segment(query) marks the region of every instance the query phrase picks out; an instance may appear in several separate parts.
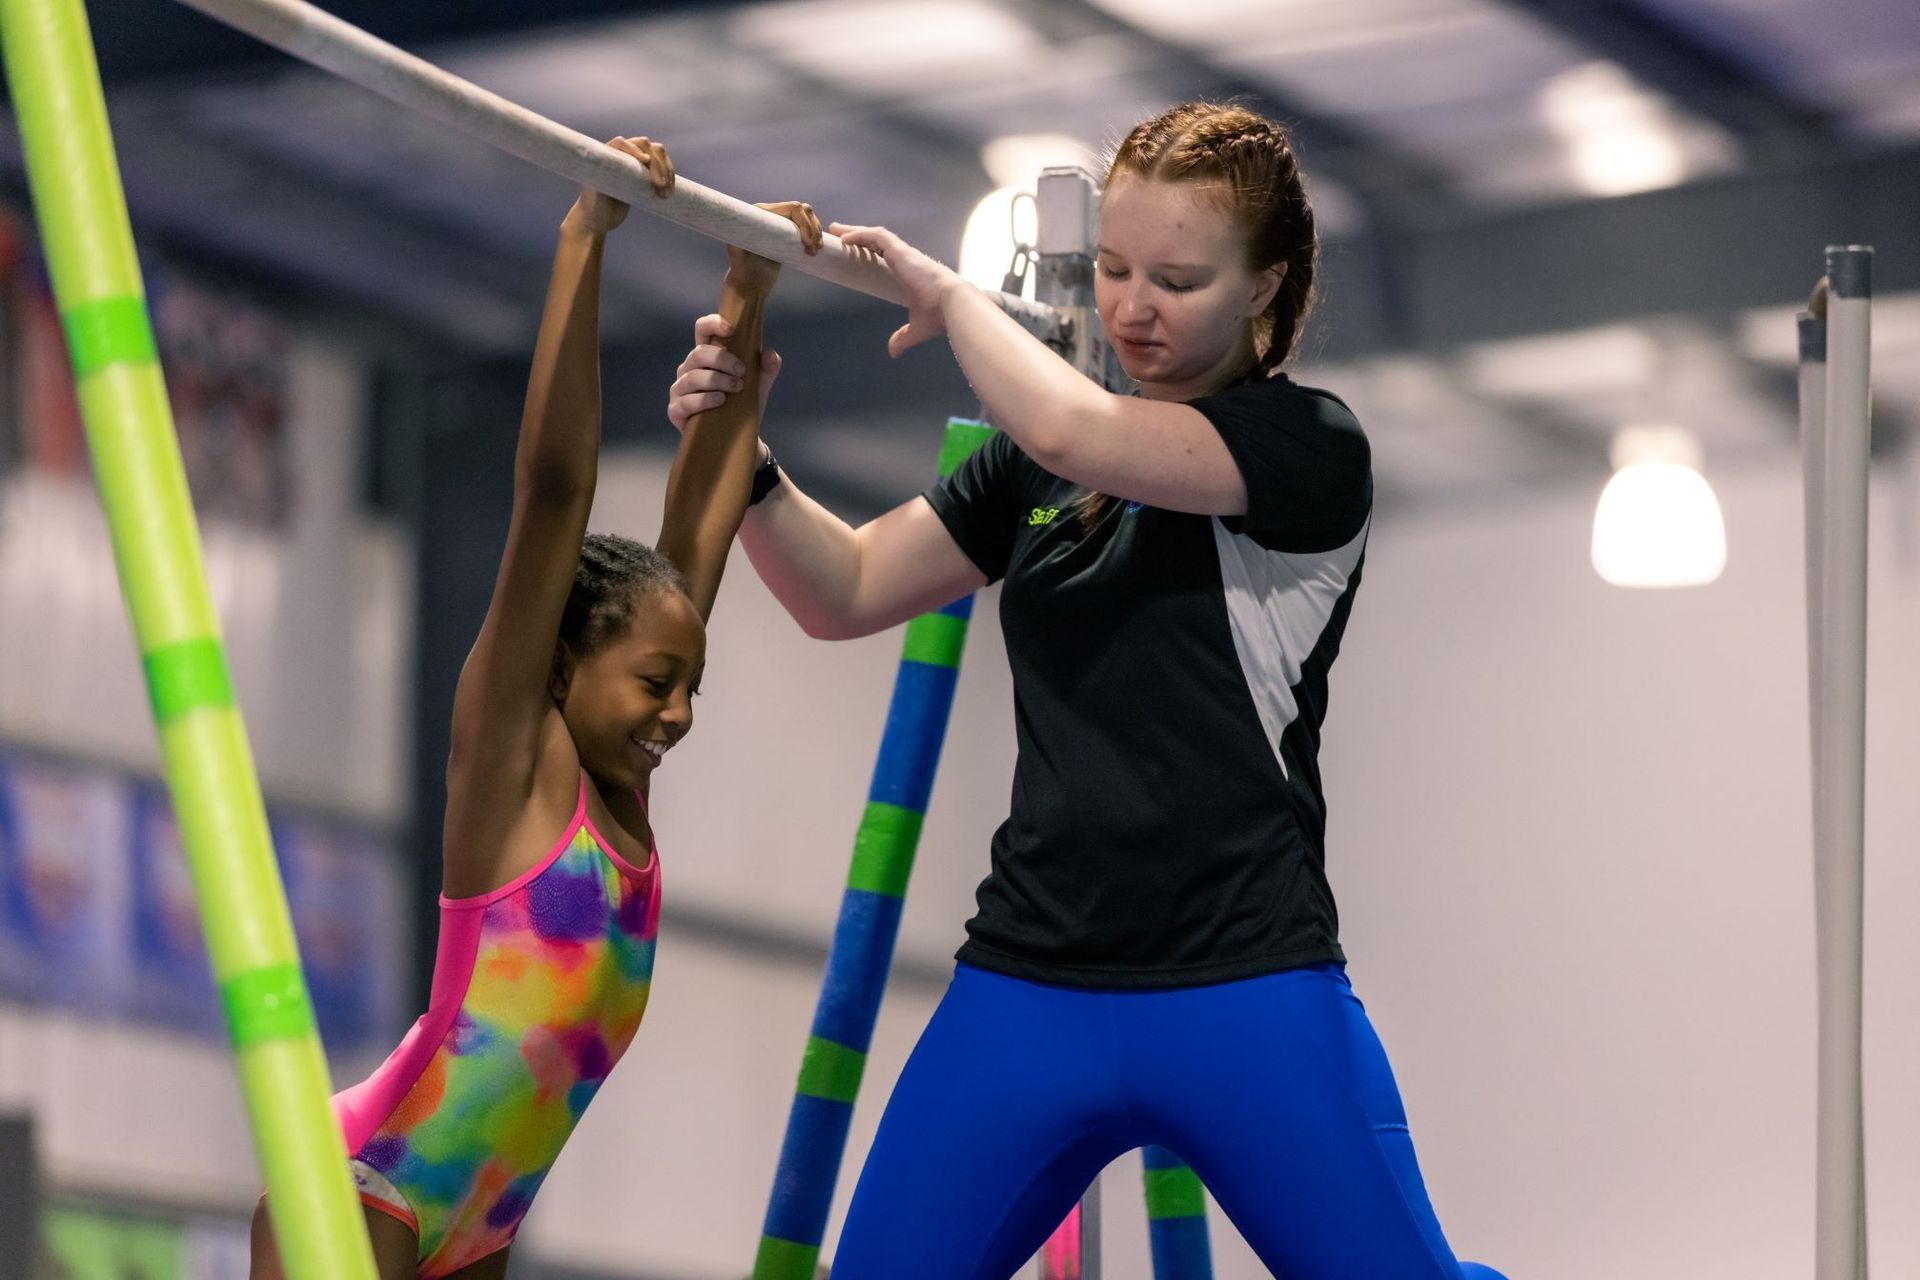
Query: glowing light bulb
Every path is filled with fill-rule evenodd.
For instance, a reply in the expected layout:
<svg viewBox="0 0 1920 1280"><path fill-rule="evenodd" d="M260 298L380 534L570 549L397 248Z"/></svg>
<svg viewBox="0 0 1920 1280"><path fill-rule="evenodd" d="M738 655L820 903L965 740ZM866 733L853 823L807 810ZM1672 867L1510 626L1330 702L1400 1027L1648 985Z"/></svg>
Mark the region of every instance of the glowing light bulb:
<svg viewBox="0 0 1920 1280"><path fill-rule="evenodd" d="M1616 437L1612 453L1617 470L1601 494L1594 518L1591 553L1594 570L1609 584L1626 587L1672 587L1702 585L1715 581L1725 567L1727 553L1724 520L1714 491L1699 470L1699 448L1690 435L1679 429L1635 427L1622 430Z"/></svg>

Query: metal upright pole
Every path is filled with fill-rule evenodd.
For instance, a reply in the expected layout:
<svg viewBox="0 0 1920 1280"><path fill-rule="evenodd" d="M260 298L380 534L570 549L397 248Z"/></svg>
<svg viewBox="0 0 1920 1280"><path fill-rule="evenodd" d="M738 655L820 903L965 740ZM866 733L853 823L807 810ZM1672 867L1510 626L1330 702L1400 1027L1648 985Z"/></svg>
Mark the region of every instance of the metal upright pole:
<svg viewBox="0 0 1920 1280"><path fill-rule="evenodd" d="M1868 493L1870 426L1870 342L1871 248L1831 246L1827 252L1828 307L1818 570L1819 611L1815 687L1815 891L1819 1006L1816 1225L1816 1280L1863 1280L1867 1273L1862 1078L1862 1008Z"/></svg>
<svg viewBox="0 0 1920 1280"><path fill-rule="evenodd" d="M1035 296L1061 316L1064 353L1079 371L1111 390L1118 372L1098 323L1093 297L1094 250L1099 192L1094 177L1072 165L1043 169L1036 190L1038 279ZM1080 1204L1056 1229L1043 1246L1037 1262L1041 1280L1099 1280L1099 1177L1097 1173Z"/></svg>
<svg viewBox="0 0 1920 1280"><path fill-rule="evenodd" d="M1825 546L1825 484L1827 353L1827 282L1823 276L1810 299L1808 310L1798 316L1799 357L1797 383L1802 460L1805 539L1805 576L1811 755L1816 772L1821 753L1818 738L1821 718L1818 694L1821 675L1821 632L1824 607L1822 587ZM1820 819L1816 811L1813 829L1820 830ZM1813 798L1817 810L1819 795L1817 786Z"/></svg>

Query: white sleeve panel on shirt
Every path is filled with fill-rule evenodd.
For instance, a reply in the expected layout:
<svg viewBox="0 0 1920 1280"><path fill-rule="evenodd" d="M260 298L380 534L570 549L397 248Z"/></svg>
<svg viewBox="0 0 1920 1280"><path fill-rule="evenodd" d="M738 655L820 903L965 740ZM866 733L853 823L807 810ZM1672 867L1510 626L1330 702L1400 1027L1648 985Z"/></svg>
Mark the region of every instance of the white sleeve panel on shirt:
<svg viewBox="0 0 1920 1280"><path fill-rule="evenodd" d="M1281 750L1282 733L1299 715L1295 693L1304 665L1327 628L1337 604L1348 589L1363 552L1371 522L1370 514L1355 537L1340 548L1325 552L1289 553L1266 549L1247 536L1230 532L1218 516L1211 521L1234 644L1251 696L1283 777L1289 774Z"/></svg>

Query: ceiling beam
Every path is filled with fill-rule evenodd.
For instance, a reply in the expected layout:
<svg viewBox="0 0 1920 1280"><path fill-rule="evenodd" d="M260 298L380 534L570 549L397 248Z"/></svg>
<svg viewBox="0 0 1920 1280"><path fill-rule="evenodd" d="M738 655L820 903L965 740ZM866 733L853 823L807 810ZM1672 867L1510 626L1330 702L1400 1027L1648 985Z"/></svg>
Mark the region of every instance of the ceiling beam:
<svg viewBox="0 0 1920 1280"><path fill-rule="evenodd" d="M1920 224L1914 220L1912 193L1920 190L1920 146L1909 145L1810 165L1742 173L1641 194L1520 211L1329 247L1323 272L1325 313L1319 334L1309 336L1309 355L1334 361L1397 350L1443 351L1473 342L1570 330L1661 315L1699 315L1803 302L1822 269L1824 247L1841 242L1876 245L1875 292L1920 291ZM1383 274L1401 282L1401 292L1392 296L1378 285Z"/></svg>

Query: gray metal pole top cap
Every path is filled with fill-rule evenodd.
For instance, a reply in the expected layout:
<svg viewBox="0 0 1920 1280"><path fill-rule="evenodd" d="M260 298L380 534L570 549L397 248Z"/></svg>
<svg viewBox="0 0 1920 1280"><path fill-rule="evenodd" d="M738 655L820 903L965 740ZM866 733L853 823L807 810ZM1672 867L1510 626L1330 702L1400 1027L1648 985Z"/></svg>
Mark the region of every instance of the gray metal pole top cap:
<svg viewBox="0 0 1920 1280"><path fill-rule="evenodd" d="M1826 250L1827 274L1832 292L1835 296L1845 298L1865 298L1871 296L1871 269L1874 251L1871 246L1829 246Z"/></svg>

